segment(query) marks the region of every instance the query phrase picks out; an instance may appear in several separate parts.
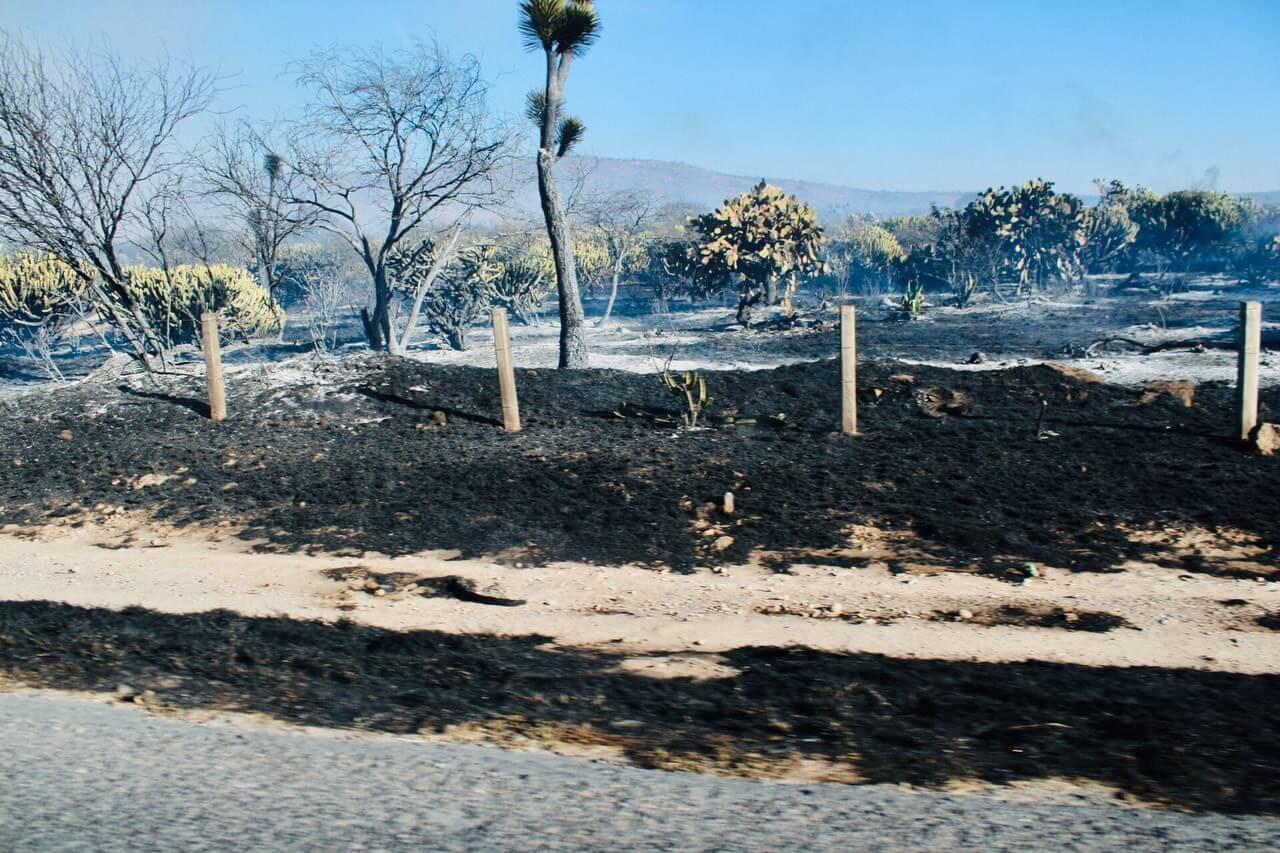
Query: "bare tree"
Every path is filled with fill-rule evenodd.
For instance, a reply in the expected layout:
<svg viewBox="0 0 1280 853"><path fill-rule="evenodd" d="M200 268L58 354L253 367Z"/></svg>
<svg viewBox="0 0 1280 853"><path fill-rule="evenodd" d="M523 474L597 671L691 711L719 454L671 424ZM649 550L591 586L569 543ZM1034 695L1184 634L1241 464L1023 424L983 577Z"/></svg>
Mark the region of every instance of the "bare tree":
<svg viewBox="0 0 1280 853"><path fill-rule="evenodd" d="M115 54L67 55L55 61L19 39L0 32L0 229L25 246L51 253L77 265L83 263L91 299L128 343L133 355L147 365L149 353L162 353L163 346L127 286L119 249L138 225L139 201L159 181L179 168L184 159L174 146L175 132L184 122L207 109L216 93L216 79L206 70L179 66L166 59L152 65L128 65Z"/></svg>
<svg viewBox="0 0 1280 853"><path fill-rule="evenodd" d="M602 327L609 322L617 297L620 281L627 263L631 260L641 237L651 224L656 206L654 199L650 194L638 190L620 192L595 198L585 205L584 218L589 227L596 231L608 249L611 281L610 295L604 313L599 322Z"/></svg>
<svg viewBox="0 0 1280 853"><path fill-rule="evenodd" d="M511 183L502 172L514 159L513 133L489 111L488 90L474 57L455 62L437 46L421 45L402 51L344 49L317 53L298 67L298 81L314 93L305 115L293 128L287 166L295 171L292 190L285 200L314 212L317 225L339 236L361 259L373 283L374 307L361 313L370 347L396 353L401 347L392 325L392 290L386 260L408 234L443 223L445 231L477 209L497 204Z"/></svg>
<svg viewBox="0 0 1280 853"><path fill-rule="evenodd" d="M256 265L261 285L275 299L282 274L279 263L282 245L314 224L316 210L314 206L289 200L295 195L296 174L289 170L267 132L243 121L232 127L220 126L207 142L198 159L199 168L209 194L226 208L240 225L236 235L242 250Z"/></svg>
<svg viewBox="0 0 1280 853"><path fill-rule="evenodd" d="M401 351L407 350L412 342L427 294L438 280L440 275L458 255L459 242L463 232L463 222L457 222L440 243L426 238L410 249L389 255L388 260L392 275L398 285L411 291L412 300L410 314L398 344Z"/></svg>
<svg viewBox="0 0 1280 853"><path fill-rule="evenodd" d="M584 54L600 35L600 25L593 3L588 0L525 0L521 5L520 27L527 49L545 53L546 75L543 87L529 94L527 115L539 130L537 169L540 199L556 268L561 329L560 338L559 369L576 369L589 367L588 353L583 332L584 316L579 289L571 235L555 180L555 166L583 136L586 127L578 118L562 114L566 80L573 59Z"/></svg>

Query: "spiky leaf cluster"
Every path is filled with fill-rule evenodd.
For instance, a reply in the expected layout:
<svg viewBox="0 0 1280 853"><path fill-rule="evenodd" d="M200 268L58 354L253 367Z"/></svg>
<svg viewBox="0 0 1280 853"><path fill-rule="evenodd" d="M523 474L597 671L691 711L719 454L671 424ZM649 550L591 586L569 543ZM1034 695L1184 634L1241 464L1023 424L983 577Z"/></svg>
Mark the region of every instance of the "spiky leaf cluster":
<svg viewBox="0 0 1280 853"><path fill-rule="evenodd" d="M599 20L593 3L588 0L526 0L520 4L520 21L519 26L525 48L529 50L545 50L560 54L571 53L582 56L599 38L601 29Z"/></svg>

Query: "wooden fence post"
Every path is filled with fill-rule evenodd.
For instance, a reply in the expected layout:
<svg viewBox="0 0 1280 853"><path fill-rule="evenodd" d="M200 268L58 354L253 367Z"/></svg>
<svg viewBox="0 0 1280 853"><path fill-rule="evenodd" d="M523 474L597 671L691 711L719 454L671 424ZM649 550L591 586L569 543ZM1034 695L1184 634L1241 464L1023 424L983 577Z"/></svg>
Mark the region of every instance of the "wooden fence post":
<svg viewBox="0 0 1280 853"><path fill-rule="evenodd" d="M207 311L201 315L201 329L202 347L205 360L210 418L217 423L224 420L227 414L223 374L218 335L217 318L215 313Z"/></svg>
<svg viewBox="0 0 1280 853"><path fill-rule="evenodd" d="M840 310L841 344L840 343L842 408L842 433L849 435L857 434L856 363L855 307L849 304L842 304Z"/></svg>
<svg viewBox="0 0 1280 853"><path fill-rule="evenodd" d="M1238 439L1248 441L1258 421L1259 372L1259 359L1261 339L1261 302L1257 301L1241 302L1237 386L1238 416Z"/></svg>
<svg viewBox="0 0 1280 853"><path fill-rule="evenodd" d="M510 343L506 309L498 307L492 310L492 319L504 428L510 432L521 432L521 426Z"/></svg>

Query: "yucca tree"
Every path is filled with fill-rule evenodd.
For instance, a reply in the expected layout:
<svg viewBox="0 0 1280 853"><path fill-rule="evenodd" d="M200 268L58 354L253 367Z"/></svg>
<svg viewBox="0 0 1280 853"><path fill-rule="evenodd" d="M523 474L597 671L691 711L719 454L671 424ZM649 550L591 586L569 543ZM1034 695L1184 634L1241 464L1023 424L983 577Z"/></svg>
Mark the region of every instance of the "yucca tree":
<svg viewBox="0 0 1280 853"><path fill-rule="evenodd" d="M563 114L565 82L573 59L582 56L598 38L601 28L593 3L588 0L526 0L520 4L520 28L527 50L544 52L546 61L546 79L543 87L529 94L527 115L539 130L537 165L539 191L557 276L561 328L559 363L560 369L575 369L588 367L588 356L584 333L584 316L578 285L572 240L555 180L554 167L583 136L585 125L577 118Z"/></svg>

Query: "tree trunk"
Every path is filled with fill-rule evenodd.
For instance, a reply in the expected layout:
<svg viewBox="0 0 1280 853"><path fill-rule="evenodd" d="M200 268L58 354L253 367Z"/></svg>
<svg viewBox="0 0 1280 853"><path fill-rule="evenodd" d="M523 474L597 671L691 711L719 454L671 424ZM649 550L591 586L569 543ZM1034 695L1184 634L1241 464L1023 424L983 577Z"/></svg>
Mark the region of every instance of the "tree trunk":
<svg viewBox="0 0 1280 853"><path fill-rule="evenodd" d="M390 289L384 271L380 270L374 273L375 293L375 304L371 314L366 308L361 311L362 320L370 348L374 350L386 349L390 352L399 351L390 332L389 308L390 304Z"/></svg>
<svg viewBox="0 0 1280 853"><path fill-rule="evenodd" d="M774 276L770 275L765 282L765 304L770 306L777 304L779 297L778 293L777 282Z"/></svg>
<svg viewBox="0 0 1280 853"><path fill-rule="evenodd" d="M541 204L546 221L557 277L560 324L560 336L559 369L584 369L589 366L587 349L584 337L584 315L578 285L572 243L555 183L554 172L555 155L548 148L539 149L537 160L538 180Z"/></svg>
<svg viewBox="0 0 1280 853"><path fill-rule="evenodd" d="M610 294L605 311L600 321L601 328L608 323L617 298L619 286L621 270L616 267L613 271Z"/></svg>
<svg viewBox="0 0 1280 853"><path fill-rule="evenodd" d="M435 259L427 275L416 289L409 319L399 342L400 351L407 351L412 340L420 316L421 308L427 292L431 289L442 270L452 261L461 232L461 225L454 229L445 245Z"/></svg>

